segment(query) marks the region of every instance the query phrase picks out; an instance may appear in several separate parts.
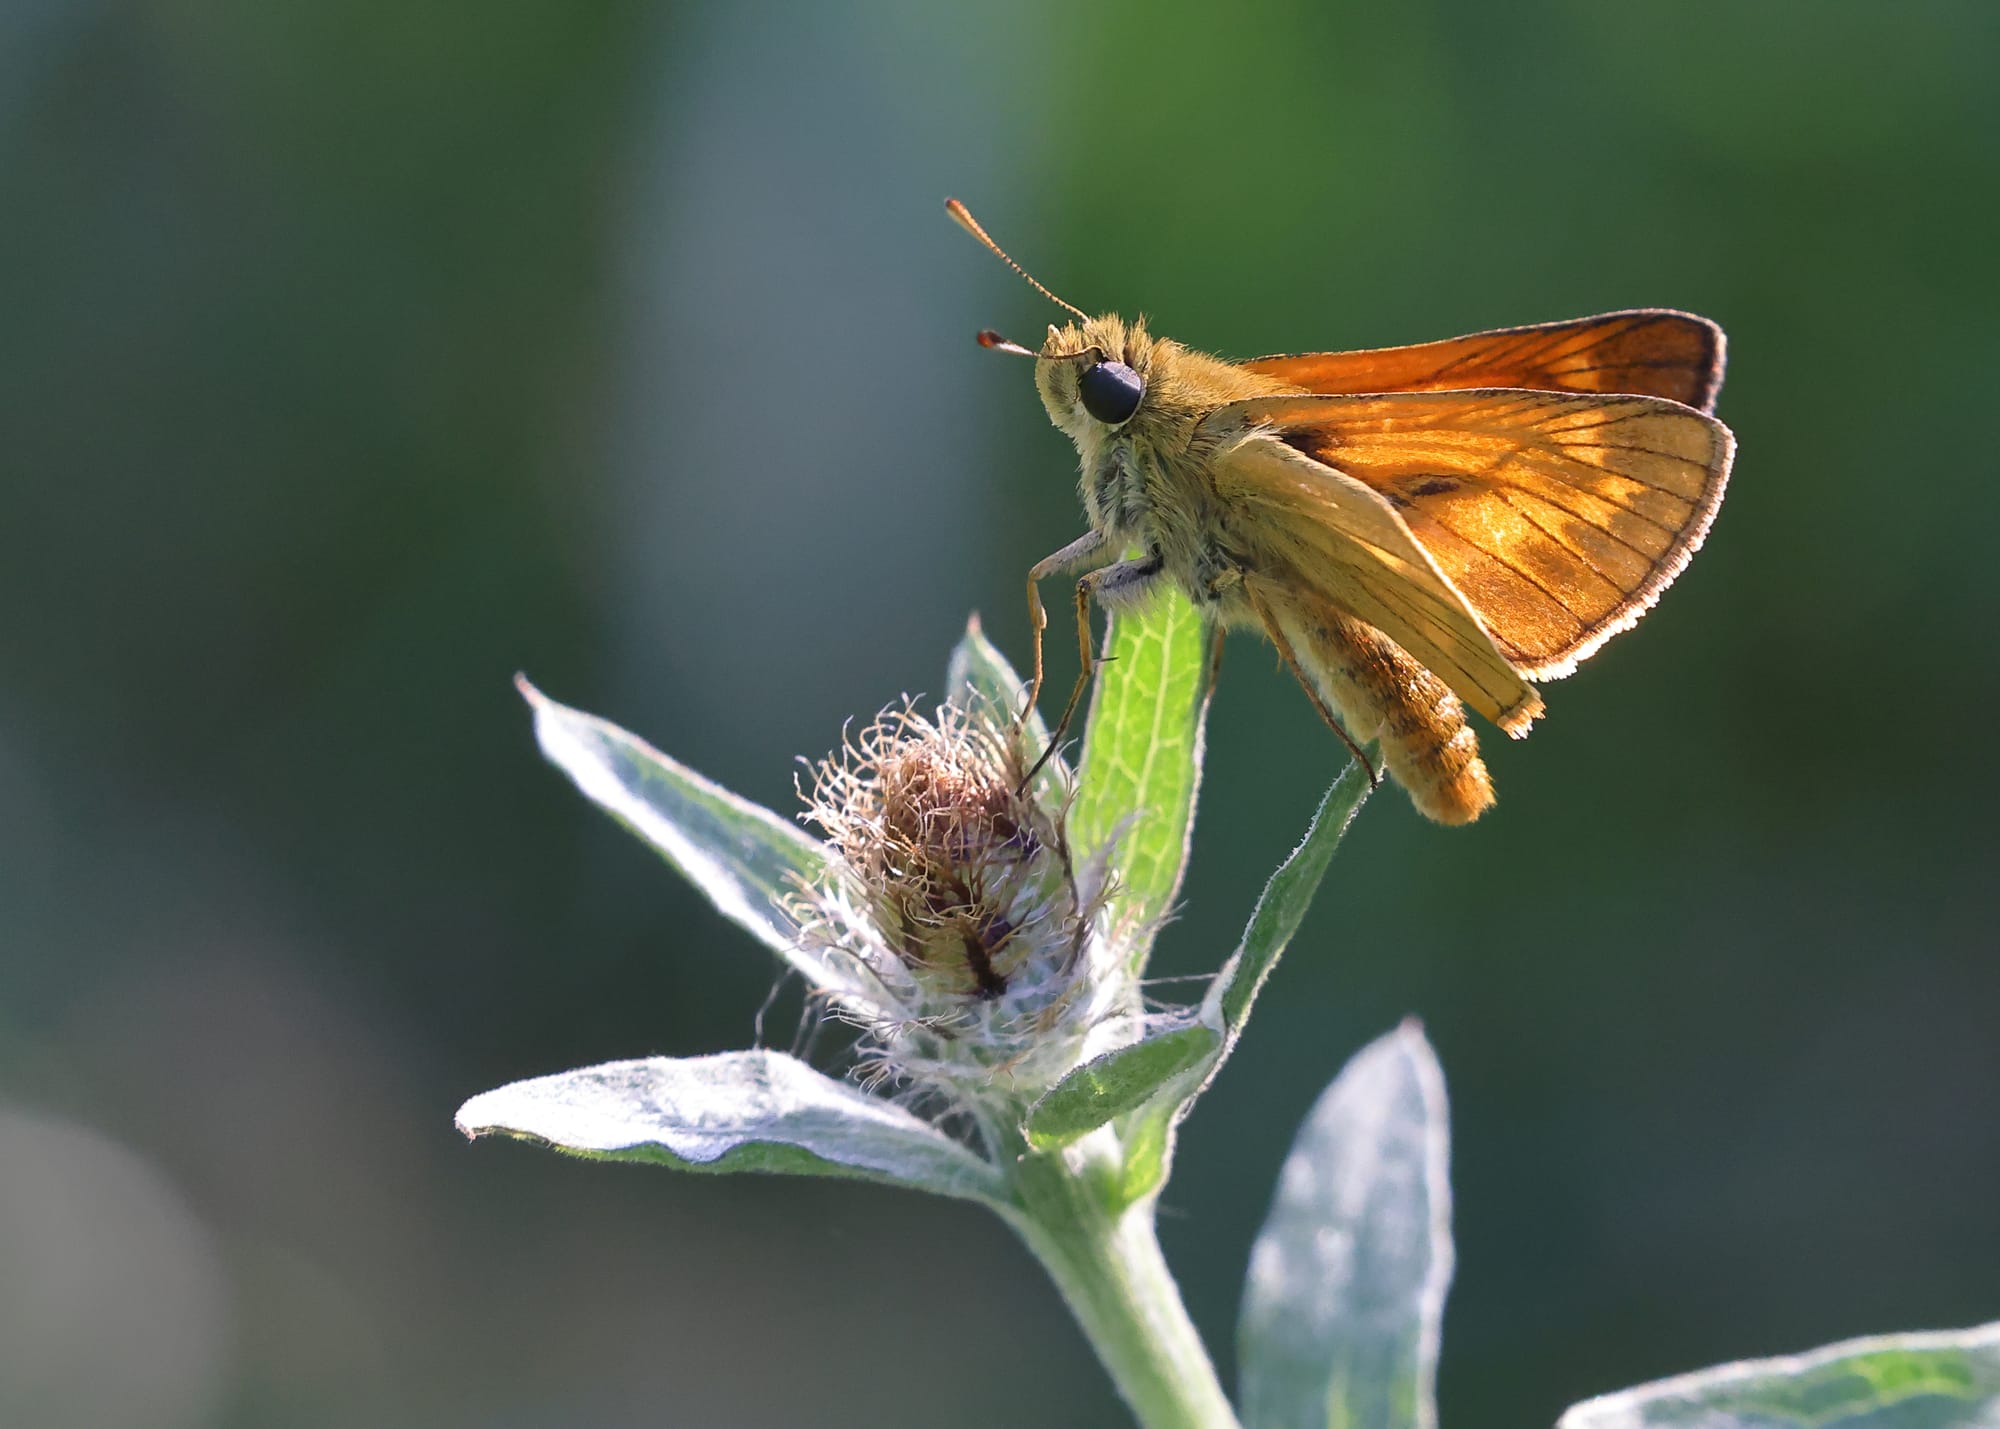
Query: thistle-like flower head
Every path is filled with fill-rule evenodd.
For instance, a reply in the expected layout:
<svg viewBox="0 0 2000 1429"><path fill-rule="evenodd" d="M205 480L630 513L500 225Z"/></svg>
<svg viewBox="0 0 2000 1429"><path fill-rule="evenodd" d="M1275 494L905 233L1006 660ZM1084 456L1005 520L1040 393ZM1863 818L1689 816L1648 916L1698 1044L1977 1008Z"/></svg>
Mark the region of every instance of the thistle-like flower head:
<svg viewBox="0 0 2000 1429"><path fill-rule="evenodd" d="M864 1030L863 1056L870 1076L941 1094L951 1103L993 1107L1033 1098L1086 1056L1114 1042L1137 1014L1131 986L1106 946L1101 924L1108 891L1104 850L1079 863L1070 845L1063 808L1046 805L1024 783L1024 755L1011 724L984 706L945 705L929 718L907 703L888 710L813 769L805 818L821 828L832 856L826 875L797 899L797 916L807 942L854 962L868 995L834 994L831 1009Z"/></svg>

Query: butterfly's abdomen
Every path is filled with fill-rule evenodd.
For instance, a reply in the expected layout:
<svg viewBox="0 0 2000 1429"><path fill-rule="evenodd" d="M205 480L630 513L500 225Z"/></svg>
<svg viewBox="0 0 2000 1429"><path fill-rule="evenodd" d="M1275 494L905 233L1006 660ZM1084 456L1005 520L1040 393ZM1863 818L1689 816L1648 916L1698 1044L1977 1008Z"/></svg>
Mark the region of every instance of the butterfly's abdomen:
<svg viewBox="0 0 2000 1429"><path fill-rule="evenodd" d="M1470 824L1495 802L1491 781L1460 700L1448 687L1377 629L1328 607L1280 611L1277 618L1310 678L1357 743L1376 741L1382 762L1423 815L1441 824Z"/></svg>

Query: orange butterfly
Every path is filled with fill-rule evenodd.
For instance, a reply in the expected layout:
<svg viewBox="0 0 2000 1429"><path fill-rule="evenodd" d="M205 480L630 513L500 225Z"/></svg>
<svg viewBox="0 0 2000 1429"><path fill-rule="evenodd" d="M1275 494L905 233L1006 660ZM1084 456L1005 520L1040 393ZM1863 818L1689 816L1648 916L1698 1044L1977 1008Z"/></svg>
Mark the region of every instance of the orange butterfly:
<svg viewBox="0 0 2000 1429"><path fill-rule="evenodd" d="M1139 554L1088 570L1075 587L1083 671L1055 734L1059 740L1093 671L1088 603L1119 609L1170 581L1221 627L1256 628L1270 639L1323 718L1374 775L1363 746L1371 742L1422 813L1444 824L1470 823L1494 801L1465 705L1519 738L1545 709L1532 681L1560 678L1646 612L1698 549L1722 498L1735 441L1711 413L1722 379L1725 339L1716 323L1674 310L1634 310L1405 347L1224 362L1109 315L1091 318L1029 277L953 199L950 214L1077 322L1050 329L1040 353L983 332L982 344L1034 357L1036 385L1053 422L1077 444L1089 532L1032 568L1028 590L1035 637L1034 695L1042 686L1040 579L1136 549Z"/></svg>

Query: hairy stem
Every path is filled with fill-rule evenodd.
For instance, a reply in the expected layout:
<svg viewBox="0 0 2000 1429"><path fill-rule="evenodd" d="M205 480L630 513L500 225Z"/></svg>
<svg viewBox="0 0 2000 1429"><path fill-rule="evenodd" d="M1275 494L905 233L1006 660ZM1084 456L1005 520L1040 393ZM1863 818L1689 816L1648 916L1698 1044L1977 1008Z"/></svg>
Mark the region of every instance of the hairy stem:
<svg viewBox="0 0 2000 1429"><path fill-rule="evenodd" d="M1084 1156L1074 1149L1066 1153L1024 1156L1012 1168L1021 1208L1010 1220L1050 1274L1131 1409L1144 1429L1238 1429L1238 1423L1159 1248L1152 1197L1121 1209L1111 1209L1109 1193L1098 1185Z"/></svg>

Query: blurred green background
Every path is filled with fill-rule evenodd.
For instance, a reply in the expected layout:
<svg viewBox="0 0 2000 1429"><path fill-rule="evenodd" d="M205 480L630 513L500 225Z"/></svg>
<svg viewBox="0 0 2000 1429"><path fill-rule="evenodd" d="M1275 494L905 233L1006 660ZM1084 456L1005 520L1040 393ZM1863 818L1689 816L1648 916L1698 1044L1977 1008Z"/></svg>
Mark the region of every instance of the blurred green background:
<svg viewBox="0 0 2000 1429"><path fill-rule="evenodd" d="M1424 1016L1452 1082L1460 1254L1440 1385L1446 1425L1545 1425L1574 1398L1719 1359L2000 1316L1998 770L1984 729L2000 691L1992 386L2000 369L2000 11L1989 0L1635 3L802 5L13 0L0 13L0 1289L0 1424L34 1426L1111 1425L1121 1411L1049 1287L997 1222L970 1208L852 1184L680 1178L459 1140L450 1113L487 1085L594 1060L744 1046L773 965L536 759L511 673L614 718L737 789L790 811L793 762L902 692L932 691L968 611L1023 656L1022 572L1081 530L1070 447L1046 423L1023 368L973 347L978 326L1033 336L1052 312L942 217L955 192L1056 291L1224 354L1394 343L1638 304L1694 308L1729 328L1737 476L1707 549L1652 618L1560 687L1530 742L1485 737L1503 803L1470 832L1424 827L1396 795L1368 807L1235 1063L1188 1127L1163 1233L1227 1375L1238 1279L1293 1125L1349 1052L1408 1012ZM1224 665L1193 876L1159 971L1212 969L1342 757L1268 653L1241 639Z"/></svg>

